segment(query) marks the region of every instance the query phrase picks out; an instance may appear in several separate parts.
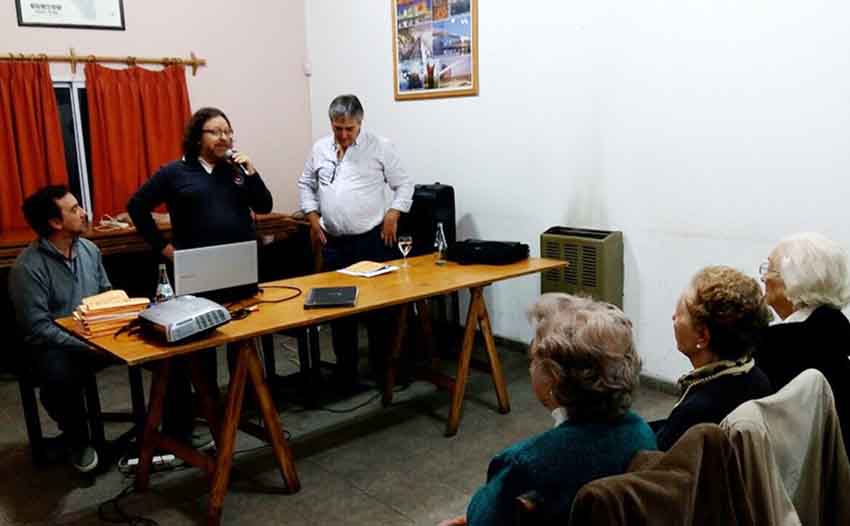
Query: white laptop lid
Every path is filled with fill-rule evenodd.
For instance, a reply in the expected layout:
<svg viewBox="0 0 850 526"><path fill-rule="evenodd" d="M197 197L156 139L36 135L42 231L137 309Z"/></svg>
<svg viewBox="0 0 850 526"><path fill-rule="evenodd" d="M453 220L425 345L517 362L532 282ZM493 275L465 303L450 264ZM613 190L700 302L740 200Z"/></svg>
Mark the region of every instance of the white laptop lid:
<svg viewBox="0 0 850 526"><path fill-rule="evenodd" d="M236 243L210 246L192 249L176 250L174 256L175 294L179 296L219 290L258 283L258 258L256 240Z"/></svg>

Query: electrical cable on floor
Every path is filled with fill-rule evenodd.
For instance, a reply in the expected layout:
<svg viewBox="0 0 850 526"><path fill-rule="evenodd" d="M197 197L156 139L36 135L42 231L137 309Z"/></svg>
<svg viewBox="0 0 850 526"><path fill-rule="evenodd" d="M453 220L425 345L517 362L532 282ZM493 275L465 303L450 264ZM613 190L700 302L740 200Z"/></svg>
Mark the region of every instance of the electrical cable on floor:
<svg viewBox="0 0 850 526"><path fill-rule="evenodd" d="M350 408L338 409L327 406L319 406L320 410L335 414L344 414L351 413L368 405L375 401L383 395L380 391L365 401ZM406 385L396 386L392 389L395 394L406 390L409 386L409 384Z"/></svg>
<svg viewBox="0 0 850 526"><path fill-rule="evenodd" d="M132 483L127 486L117 495L111 499L102 503L98 507L98 517L100 521L115 524L125 524L131 526L159 526L159 523L152 519L127 513L121 506L121 500L133 493L134 488L134 484ZM113 515L107 515L106 507L111 506Z"/></svg>
<svg viewBox="0 0 850 526"><path fill-rule="evenodd" d="M159 523L152 519L137 515L133 515L125 511L121 506L121 501L130 495L134 492L134 471L125 471L121 466L121 461L119 461L119 470L124 476L124 481L133 480L130 484L123 489L118 495L102 503L98 507L98 517L100 521L112 524L124 524L130 526L159 526ZM248 454L270 448L269 444L242 450L238 450L233 453L234 458L241 455ZM157 471L151 473L152 476L166 471L171 473L187 469L192 466L183 463L182 465ZM282 429L286 441L291 441L291 434L287 429ZM109 515L106 511L109 505L113 514Z"/></svg>
<svg viewBox="0 0 850 526"><path fill-rule="evenodd" d="M367 400L350 408L341 409L337 409L327 406L319 406L318 409L324 411L334 414L345 414L354 412L370 404L382 396L382 393L378 392ZM393 392L396 393L402 392L408 388L410 384L398 386L394 387ZM301 365L300 361L290 357L287 355L286 360L292 364L300 367ZM292 352L297 352L297 349L284 343L281 346L286 350ZM303 411L298 412L305 412L310 409L306 409Z"/></svg>
<svg viewBox="0 0 850 526"><path fill-rule="evenodd" d="M365 401L361 403L350 408L341 409L337 409L327 406L320 406L319 409L330 413L337 414L345 414L353 412L366 406L370 404L382 396L381 392L375 394L371 397Z"/></svg>

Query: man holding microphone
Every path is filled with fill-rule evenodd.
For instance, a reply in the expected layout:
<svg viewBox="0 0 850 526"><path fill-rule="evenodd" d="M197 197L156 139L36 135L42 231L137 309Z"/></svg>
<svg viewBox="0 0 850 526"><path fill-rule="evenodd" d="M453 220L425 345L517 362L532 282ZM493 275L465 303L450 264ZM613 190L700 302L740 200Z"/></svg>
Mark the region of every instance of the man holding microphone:
<svg viewBox="0 0 850 526"><path fill-rule="evenodd" d="M271 195L248 156L232 149L234 132L227 116L217 108L206 107L195 112L186 125L183 142L183 158L164 165L132 196L127 205L128 211L138 231L153 249L170 262L175 250L256 240L256 232L252 212L269 213L273 204ZM169 400L180 400L182 407L171 414L192 415L191 385L186 367L177 367L173 372L168 388ZM193 430L191 418L182 418L175 422L163 422L165 428L180 430L178 438L187 439L195 448L202 448L211 441L208 434ZM169 211L172 230L172 242L165 242L150 212L164 203ZM215 371L215 355L213 350L209 354L209 369Z"/></svg>
<svg viewBox="0 0 850 526"><path fill-rule="evenodd" d="M256 240L256 234L252 212L267 213L272 209L272 197L248 156L241 152L233 151L233 130L229 120L223 112L216 108L202 108L193 115L186 126L183 143L183 158L164 165L142 186L128 202L128 211L138 231L156 252L171 261L175 249L184 249L245 241ZM150 213L162 203L166 204L171 218L172 242L166 244Z"/></svg>

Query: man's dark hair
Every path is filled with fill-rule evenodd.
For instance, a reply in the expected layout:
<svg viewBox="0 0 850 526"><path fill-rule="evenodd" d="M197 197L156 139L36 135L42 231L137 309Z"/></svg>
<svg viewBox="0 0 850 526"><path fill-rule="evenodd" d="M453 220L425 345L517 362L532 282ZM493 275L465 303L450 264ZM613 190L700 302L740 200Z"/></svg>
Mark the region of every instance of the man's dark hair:
<svg viewBox="0 0 850 526"><path fill-rule="evenodd" d="M65 185L49 185L40 189L25 199L22 209L25 217L28 223L35 232L41 237L48 237L53 231L49 223L49 219L62 219L62 211L56 201L62 198L70 192Z"/></svg>
<svg viewBox="0 0 850 526"><path fill-rule="evenodd" d="M187 123L184 131L183 146L184 157L186 161L191 161L197 159L200 154L200 145L204 124L209 120L219 116L224 118L232 130L232 126L227 116L220 109L211 107L204 107L194 113Z"/></svg>
<svg viewBox="0 0 850 526"><path fill-rule="evenodd" d="M362 121L364 110L358 98L352 94L345 94L337 97L332 101L329 107L329 116L331 121L341 118L353 118L359 122Z"/></svg>

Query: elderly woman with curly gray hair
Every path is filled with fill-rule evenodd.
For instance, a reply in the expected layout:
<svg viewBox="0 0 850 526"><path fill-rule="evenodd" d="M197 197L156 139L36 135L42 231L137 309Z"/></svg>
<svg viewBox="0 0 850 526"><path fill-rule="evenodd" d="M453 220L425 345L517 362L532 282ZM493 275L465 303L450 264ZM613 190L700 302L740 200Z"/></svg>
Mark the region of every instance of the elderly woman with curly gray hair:
<svg viewBox="0 0 850 526"><path fill-rule="evenodd" d="M508 447L491 460L487 474L487 483L473 495L466 515L445 521L441 525L499 526L513 524L515 519L515 497L534 490L541 499L540 514L547 522L567 524L573 497L584 484L595 479L625 472L636 451L656 448L654 434L644 420L630 409L640 370L640 360L634 348L631 323L619 309L609 304L563 294L545 294L530 310L529 317L535 328L535 335L529 351L531 384L536 397L552 414L555 421L554 428Z"/></svg>
<svg viewBox="0 0 850 526"><path fill-rule="evenodd" d="M771 316L760 287L757 281L730 267L724 266L709 266L699 271L679 297L672 317L674 334L678 350L687 357L694 368L678 380L682 394L667 420L651 424L656 428L659 449L666 451L691 427L700 423L718 423L741 403L771 394L773 390L767 376L755 364L753 357L762 333L769 323Z"/></svg>
<svg viewBox="0 0 850 526"><path fill-rule="evenodd" d="M778 243L760 269L761 278L765 285L767 302L782 320L767 329L756 360L778 390L807 368L817 369L826 377L833 391L845 445L850 447L850 342L850 323L841 310L850 303L850 269L847 252L837 243L817 233L802 233L787 237Z"/></svg>

